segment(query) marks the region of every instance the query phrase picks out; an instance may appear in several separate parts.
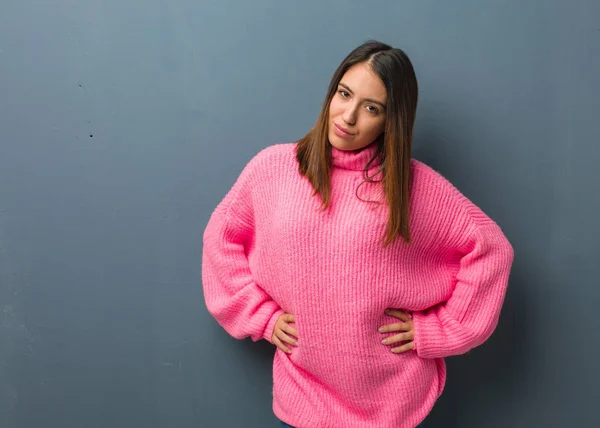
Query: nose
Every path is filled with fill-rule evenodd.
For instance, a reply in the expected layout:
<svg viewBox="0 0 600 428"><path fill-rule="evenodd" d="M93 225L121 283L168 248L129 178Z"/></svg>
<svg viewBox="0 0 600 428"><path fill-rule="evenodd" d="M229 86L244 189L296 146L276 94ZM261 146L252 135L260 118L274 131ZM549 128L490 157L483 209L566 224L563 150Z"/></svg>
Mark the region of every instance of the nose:
<svg viewBox="0 0 600 428"><path fill-rule="evenodd" d="M358 107L353 104L349 104L344 112L343 116L342 117L345 122L351 125L355 124L356 120L357 112L357 108Z"/></svg>

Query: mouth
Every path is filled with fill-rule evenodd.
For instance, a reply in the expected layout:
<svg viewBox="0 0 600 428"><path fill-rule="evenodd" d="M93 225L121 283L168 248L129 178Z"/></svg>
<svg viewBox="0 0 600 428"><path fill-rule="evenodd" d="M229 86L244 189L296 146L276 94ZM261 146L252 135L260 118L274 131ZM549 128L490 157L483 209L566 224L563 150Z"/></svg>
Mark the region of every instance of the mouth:
<svg viewBox="0 0 600 428"><path fill-rule="evenodd" d="M341 137L347 137L355 135L349 131L345 128L344 128L339 125L335 123L334 124L334 129L337 135L338 135Z"/></svg>

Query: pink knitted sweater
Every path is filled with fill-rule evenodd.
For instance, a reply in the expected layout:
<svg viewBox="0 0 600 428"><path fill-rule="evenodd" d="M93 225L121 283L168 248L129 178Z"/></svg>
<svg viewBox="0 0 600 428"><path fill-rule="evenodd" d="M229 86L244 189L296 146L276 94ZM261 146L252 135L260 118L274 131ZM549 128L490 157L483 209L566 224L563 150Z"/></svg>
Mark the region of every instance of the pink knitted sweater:
<svg viewBox="0 0 600 428"><path fill-rule="evenodd" d="M506 291L514 252L498 225L433 169L412 158L411 163L410 229L413 243L406 245L400 238L386 249L379 244L388 219L381 184L367 183L359 187L363 168L375 151L374 144L354 153L333 148L332 197L329 209L321 212L321 201L306 178L299 174L294 143L270 145L252 158L231 189L213 212L205 229L202 262L203 289L208 310L231 336L236 338L267 339L270 343L275 322L284 311L295 315L299 342L290 355L276 348L273 364L273 411L278 418L294 426L304 428L407 428L416 426L427 416L443 389L446 377L444 357L463 353L483 343L495 330ZM379 326L401 321L384 313L385 308L400 308L413 314L416 350L395 354L380 339L397 333L380 334ZM360 201L364 199L383 202L378 204Z"/></svg>

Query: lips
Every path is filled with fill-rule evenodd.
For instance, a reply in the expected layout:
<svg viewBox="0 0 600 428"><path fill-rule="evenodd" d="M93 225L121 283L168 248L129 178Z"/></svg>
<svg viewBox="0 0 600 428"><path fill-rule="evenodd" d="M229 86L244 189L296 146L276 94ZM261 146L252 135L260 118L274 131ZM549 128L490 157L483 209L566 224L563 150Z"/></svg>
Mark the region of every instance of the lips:
<svg viewBox="0 0 600 428"><path fill-rule="evenodd" d="M336 134L341 137L348 137L353 135L355 134L353 134L345 128L344 128L339 125L335 123L334 122L334 126Z"/></svg>

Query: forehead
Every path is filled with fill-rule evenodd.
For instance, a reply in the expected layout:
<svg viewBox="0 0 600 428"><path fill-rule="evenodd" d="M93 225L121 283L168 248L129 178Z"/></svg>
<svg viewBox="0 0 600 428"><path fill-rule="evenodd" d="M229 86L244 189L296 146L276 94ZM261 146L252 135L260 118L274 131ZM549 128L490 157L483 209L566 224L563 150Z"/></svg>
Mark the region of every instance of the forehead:
<svg viewBox="0 0 600 428"><path fill-rule="evenodd" d="M364 98L374 98L385 103L387 99L387 92L385 86L381 80L371 69L366 63L361 63L349 68L342 77L340 82L346 85L358 96Z"/></svg>

